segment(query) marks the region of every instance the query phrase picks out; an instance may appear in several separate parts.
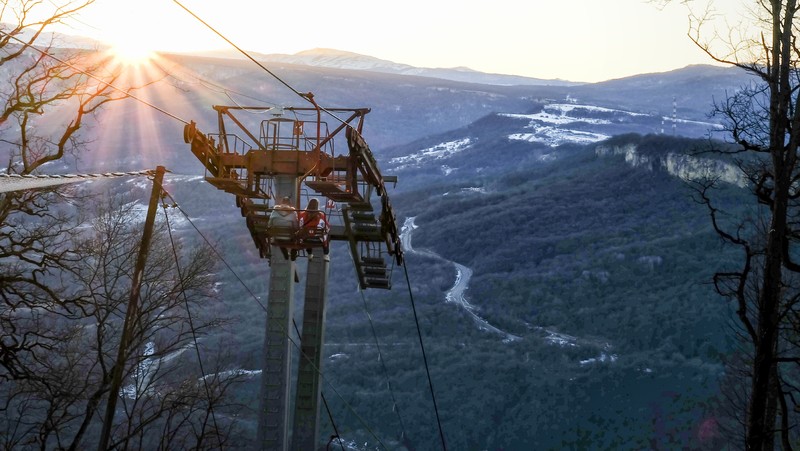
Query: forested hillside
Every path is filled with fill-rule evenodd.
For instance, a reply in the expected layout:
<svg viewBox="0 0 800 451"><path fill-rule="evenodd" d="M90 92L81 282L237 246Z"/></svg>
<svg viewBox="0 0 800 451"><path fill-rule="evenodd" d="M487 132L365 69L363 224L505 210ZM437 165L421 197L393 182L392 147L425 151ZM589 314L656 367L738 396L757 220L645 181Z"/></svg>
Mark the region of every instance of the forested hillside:
<svg viewBox="0 0 800 451"><path fill-rule="evenodd" d="M426 248L474 270L467 296L483 317L499 328L523 338L506 344L496 335L469 329L469 316L432 327L434 360L447 362L442 380L459 379L464 389L447 388L442 391L448 407L463 412L451 421L483 430L481 448L525 449L524 444L533 444L537 449L590 448L596 449L670 447L707 449L724 437L697 434L702 425L716 421L716 404L725 356L731 349L730 309L709 284L714 271L726 266L726 251L711 230L706 211L693 201L689 185L662 169L633 168L622 156L600 156L593 147L560 146L553 161L525 163L500 176L471 182L481 189L443 182L398 196L398 209L416 217L415 248ZM653 137L645 139L650 157L694 150L703 142ZM730 208L745 209L741 189L730 184L718 193L718 201ZM438 261L411 257L409 267L418 282L426 279L423 268ZM641 137L627 136L631 144L641 144ZM462 415L470 411L490 422ZM474 444L474 438L464 438L464 444Z"/></svg>

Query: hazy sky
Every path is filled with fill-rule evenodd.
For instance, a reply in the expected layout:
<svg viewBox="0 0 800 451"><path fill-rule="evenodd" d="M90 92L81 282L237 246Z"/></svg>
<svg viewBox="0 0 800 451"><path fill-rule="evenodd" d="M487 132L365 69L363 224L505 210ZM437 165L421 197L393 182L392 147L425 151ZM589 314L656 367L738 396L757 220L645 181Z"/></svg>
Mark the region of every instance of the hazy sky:
<svg viewBox="0 0 800 451"><path fill-rule="evenodd" d="M646 0L492 0L406 0L399 2L372 0L329 1L181 0L183 4L243 49L265 53L292 53L318 47L345 50L421 67L449 67L464 66L480 71L579 81L598 81L641 73L665 71L711 60L687 38L688 21L686 9L676 2L661 10ZM161 50L178 51L230 48L224 41L170 0L97 0L97 4L83 12L74 32L114 40L126 40ZM718 10L725 11L729 4L748 3L741 0L715 0Z"/></svg>

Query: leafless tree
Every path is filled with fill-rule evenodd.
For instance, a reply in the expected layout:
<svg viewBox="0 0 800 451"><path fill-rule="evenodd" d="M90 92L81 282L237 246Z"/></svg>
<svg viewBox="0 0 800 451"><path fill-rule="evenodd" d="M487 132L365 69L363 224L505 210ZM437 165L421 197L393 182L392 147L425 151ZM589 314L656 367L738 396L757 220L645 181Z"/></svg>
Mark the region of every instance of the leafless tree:
<svg viewBox="0 0 800 451"><path fill-rule="evenodd" d="M82 317L66 318L62 314L31 308L16 316L16 330L30 330L40 336L45 329L53 338L47 350L19 357L27 372L36 376L8 381L0 392L0 447L11 449L22 447L46 449L82 449L92 445L103 420L102 412L105 396L120 396L120 401L110 448L177 449L223 448L235 423L226 415L226 391L243 376L233 372L224 373L217 364L205 375L199 372L197 346L209 328L216 326L220 320L202 312L210 310L203 305L212 301L214 257L206 247L186 253L167 238L162 221L149 253L130 346L125 351L125 382L120 393L109 393L126 308L130 293L135 256L141 231L129 204L117 203L100 211L92 222L76 239L79 243L74 250L77 262L64 277L80 296Z"/></svg>
<svg viewBox="0 0 800 451"><path fill-rule="evenodd" d="M80 449L95 446L91 439L98 434L105 397L120 396L121 401L113 430L112 445L116 448L218 448L224 446L232 421L214 413L224 407L225 391L241 376L220 377L217 364L207 378L197 371L196 336L202 344L203 331L217 323L196 306L208 300L212 260L206 251L172 253L163 232L152 246L131 345L125 350L125 384L121 393L108 393L131 281L132 266L139 235L136 220L121 203L90 214L91 222L76 213L80 198L75 191L37 190L0 194L0 449ZM111 64L110 56L100 51L67 48L52 31L55 25L67 23L95 0L13 0L0 2L0 72L5 83L0 86L0 158L7 174L33 174L68 158L77 159L90 144L84 133L96 113L113 102L129 97L132 89L121 66Z"/></svg>
<svg viewBox="0 0 800 451"><path fill-rule="evenodd" d="M8 174L31 174L71 155L78 156L87 144L80 132L87 127L93 114L110 102L127 98L131 89L115 86L124 72L108 63L110 57L101 52L71 49L59 45L57 35L50 32L55 25L66 23L95 0L68 0L43 2L38 0L11 0L0 3L0 72L4 81L0 88L0 158ZM62 209L54 207L65 196L50 189L0 194L0 381L36 377L20 364L29 354L48 350L52 346L52 336L18 333L17 309L39 309L71 318L82 315L82 300L61 283L60 276L74 261L75 254L70 252L72 221Z"/></svg>
<svg viewBox="0 0 800 451"><path fill-rule="evenodd" d="M699 2L683 2L691 9L689 38L715 61L737 67L753 76L754 82L716 103L714 113L721 118L726 132L735 147L720 151L736 154L735 160L750 182L756 205L747 218L729 221L708 195L714 181L697 182L698 199L710 208L712 223L719 236L741 249L742 263L739 268L715 274L715 282L718 292L734 300L743 340L747 345L748 367L737 369L749 378L741 422L744 446L749 450L772 450L778 442L785 450L798 440L795 430L798 388L796 381L799 360L797 311L800 306L800 266L797 249L800 238L800 171L797 163L800 146L800 80L798 66L800 51L796 44L798 6L796 0L761 0L752 2L740 24L732 25L729 17L721 27L712 8L698 8Z"/></svg>

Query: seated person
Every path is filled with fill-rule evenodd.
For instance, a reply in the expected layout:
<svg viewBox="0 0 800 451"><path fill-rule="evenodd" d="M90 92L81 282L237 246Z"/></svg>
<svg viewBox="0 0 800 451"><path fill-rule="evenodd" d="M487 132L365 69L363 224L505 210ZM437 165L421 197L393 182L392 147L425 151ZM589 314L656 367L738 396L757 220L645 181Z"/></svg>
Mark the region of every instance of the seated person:
<svg viewBox="0 0 800 451"><path fill-rule="evenodd" d="M277 245L282 242L291 242L297 229L299 224L297 210L291 205L291 201L288 196L284 196L279 203L275 205L270 215L268 223L268 228L275 230L270 232L273 239ZM289 258L288 249L281 246L281 250L285 258ZM297 252L293 250L292 254L293 260Z"/></svg>
<svg viewBox="0 0 800 451"><path fill-rule="evenodd" d="M328 236L329 228L325 213L319 210L319 203L317 199L311 198L305 210L299 212L300 229L297 235L304 241L322 243L323 247L323 254L328 256L329 250ZM309 246L306 250L310 258L313 256L313 250Z"/></svg>

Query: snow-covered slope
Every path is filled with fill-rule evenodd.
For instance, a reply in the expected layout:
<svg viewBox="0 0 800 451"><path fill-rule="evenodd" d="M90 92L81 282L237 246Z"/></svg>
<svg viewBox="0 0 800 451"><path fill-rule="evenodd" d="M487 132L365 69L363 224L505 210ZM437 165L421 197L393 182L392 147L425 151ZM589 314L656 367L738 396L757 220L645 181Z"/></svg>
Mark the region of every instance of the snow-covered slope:
<svg viewBox="0 0 800 451"><path fill-rule="evenodd" d="M598 143L614 136L627 133L660 134L671 131L670 126L673 119L651 114L646 114L582 103L553 102L527 113L499 113L488 116L465 128L425 139L393 150L397 153L386 162L386 168L395 172L403 172L435 167L446 176L471 168L470 172L477 168L502 167L499 161L506 161L496 151L501 148L506 157L513 153L517 157L532 157L544 161L549 161L558 157L556 149L565 144L582 145ZM701 136L719 125L694 121L683 121L679 127L695 136ZM686 175L687 163L677 157L669 160L669 170ZM693 173L700 169L696 168L689 171Z"/></svg>

